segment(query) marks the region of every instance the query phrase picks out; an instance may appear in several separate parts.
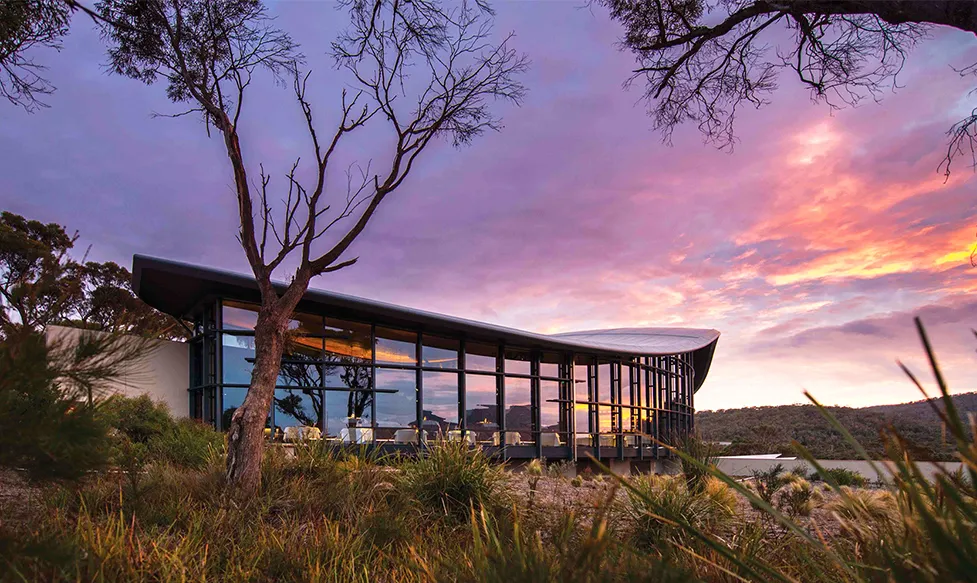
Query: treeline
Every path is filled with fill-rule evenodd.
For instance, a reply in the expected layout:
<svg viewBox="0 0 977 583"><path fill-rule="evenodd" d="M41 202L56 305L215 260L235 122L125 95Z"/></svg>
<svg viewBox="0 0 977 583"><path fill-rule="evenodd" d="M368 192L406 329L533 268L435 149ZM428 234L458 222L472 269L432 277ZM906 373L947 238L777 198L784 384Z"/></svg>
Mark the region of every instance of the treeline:
<svg viewBox="0 0 977 583"><path fill-rule="evenodd" d="M858 455L842 435L835 430L814 405L788 405L784 406L756 407L696 412L696 425L703 438L715 441L727 441L733 444L724 451L728 455L777 453L796 455L792 442L796 441L821 459L856 459ZM886 457L880 430L891 426L912 445L917 460L951 460L955 449L948 442L942 423L929 402L924 400L910 403L859 408L835 407L828 408L874 458ZM970 414L977 412L977 392L954 396L955 405L964 419ZM943 408L938 400L936 406Z"/></svg>

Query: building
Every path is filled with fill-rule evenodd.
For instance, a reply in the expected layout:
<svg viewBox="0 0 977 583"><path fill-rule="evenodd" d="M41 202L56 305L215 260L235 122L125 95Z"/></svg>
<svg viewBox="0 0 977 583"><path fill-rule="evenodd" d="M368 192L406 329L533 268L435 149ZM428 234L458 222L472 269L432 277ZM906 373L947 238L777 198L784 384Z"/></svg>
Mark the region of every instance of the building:
<svg viewBox="0 0 977 583"><path fill-rule="evenodd" d="M712 329L628 328L545 335L422 311L331 292L309 290L300 303L290 327L293 335L283 360L268 427L270 437L296 435L296 428L317 427L324 438L346 443L367 442L384 449L412 451L431 438L464 439L510 458L576 459L590 454L605 460L653 460L668 454L655 440L667 442L693 428L694 395L706 378L720 333ZM188 344L188 409L190 415L224 429L246 394L253 362L253 332L259 298L256 282L247 276L143 256L133 257L133 287L139 297L157 309L192 322L192 338Z"/></svg>

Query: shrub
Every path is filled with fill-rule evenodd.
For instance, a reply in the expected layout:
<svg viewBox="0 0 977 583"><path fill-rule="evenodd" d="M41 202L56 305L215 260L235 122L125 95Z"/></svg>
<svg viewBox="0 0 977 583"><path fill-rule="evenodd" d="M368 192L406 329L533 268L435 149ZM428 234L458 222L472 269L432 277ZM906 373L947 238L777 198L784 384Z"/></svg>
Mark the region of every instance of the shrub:
<svg viewBox="0 0 977 583"><path fill-rule="evenodd" d="M65 386L60 379L66 368L59 363L75 355L63 347L51 347L40 333L24 332L0 342L0 466L25 469L29 478L34 480L77 479L94 469L104 466L108 462L107 428L98 415L99 405L89 406L83 402L84 395Z"/></svg>
<svg viewBox="0 0 977 583"><path fill-rule="evenodd" d="M768 504L772 506L775 493L787 482L784 476L784 469L782 464L778 463L766 471L753 471L753 485L759 498Z"/></svg>
<svg viewBox="0 0 977 583"><path fill-rule="evenodd" d="M704 488L708 475L708 469L716 466L721 448L713 443L703 439L697 434L685 433L678 438L676 448L688 455L691 460L681 457L682 472L685 478L688 489L694 491L700 491Z"/></svg>
<svg viewBox="0 0 977 583"><path fill-rule="evenodd" d="M208 425L192 419L180 419L174 423L167 429L149 439L147 446L151 457L155 460L188 468L199 469L205 466L210 458L217 452L222 454L224 445L224 435Z"/></svg>
<svg viewBox="0 0 977 583"><path fill-rule="evenodd" d="M406 464L402 470L401 482L405 490L411 494L423 509L460 521L468 518L471 508L482 506L494 510L502 505L501 490L504 479L501 467L492 461L480 450L470 448L464 443L438 442L427 450L426 454L415 462Z"/></svg>
<svg viewBox="0 0 977 583"><path fill-rule="evenodd" d="M133 442L145 444L156 437L173 428L174 422L166 405L160 402L153 401L147 394L137 397L113 396L106 401L102 413L110 426L123 436Z"/></svg>
<svg viewBox="0 0 977 583"><path fill-rule="evenodd" d="M681 525L687 525L704 532L712 532L727 521L733 513L736 504L714 487L715 497L707 492L708 482L703 485L702 491L689 490L683 476L641 475L630 480L631 488L624 503L624 516L631 523L632 537L639 547L646 550L663 552L673 545L686 545L693 539Z"/></svg>
<svg viewBox="0 0 977 583"><path fill-rule="evenodd" d="M818 478L822 480L829 476L838 486L852 486L862 488L868 485L869 480L857 472L843 468L825 468L822 472L818 472Z"/></svg>
<svg viewBox="0 0 977 583"><path fill-rule="evenodd" d="M813 487L808 480L795 474L788 474L788 483L782 488L778 501L778 507L791 517L804 516L809 516L821 498L821 492Z"/></svg>
<svg viewBox="0 0 977 583"><path fill-rule="evenodd" d="M583 480L582 476L578 475L573 477L570 481L571 486L578 488L582 486L583 484Z"/></svg>

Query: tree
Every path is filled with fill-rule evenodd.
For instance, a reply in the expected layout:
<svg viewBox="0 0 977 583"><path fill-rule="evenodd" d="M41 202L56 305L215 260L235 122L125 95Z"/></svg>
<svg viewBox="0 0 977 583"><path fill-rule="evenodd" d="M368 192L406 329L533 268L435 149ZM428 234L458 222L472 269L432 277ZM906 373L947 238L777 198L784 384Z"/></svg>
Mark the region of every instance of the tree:
<svg viewBox="0 0 977 583"><path fill-rule="evenodd" d="M226 480L244 495L258 491L263 428L271 404L285 346L288 320L314 277L352 265L357 259L344 259L353 241L361 234L383 201L402 185L423 152L438 138L447 138L456 145L466 144L486 130L501 128L490 104L496 99L518 103L526 90L515 78L528 67L526 59L509 47L509 36L496 45L491 42L491 14L483 4L447 8L437 0L351 0L341 3L350 16L349 28L332 43L332 56L357 89L341 93L338 128L325 135L318 126L306 89L309 72L303 72L304 61L292 39L274 24L259 0L102 0L97 6L102 19L116 24L105 29L113 72L149 83L163 78L171 101L190 104L184 113L200 113L207 127L220 133L231 168L240 221L239 240L256 279L262 300L255 328L255 361L247 397L232 417L228 433ZM251 181L238 127L248 89L260 68L290 82L304 119L312 162L309 180L297 159L285 176L278 206L271 191L271 175L258 165L258 181ZM373 123L384 123L393 144L386 164L358 163L348 167L345 188L335 189L327 179L336 150L347 136ZM287 263L293 266L288 284L276 286L271 277Z"/></svg>
<svg viewBox="0 0 977 583"><path fill-rule="evenodd" d="M69 235L63 226L54 223L46 224L6 211L0 214L0 343L22 330L40 332L53 324L156 338L182 339L186 337L184 327L173 317L160 313L137 298L131 288L131 276L127 270L112 262L105 263L78 261L69 256L79 234Z"/></svg>
<svg viewBox="0 0 977 583"><path fill-rule="evenodd" d="M855 104L866 98L879 98L883 90L894 85L908 53L934 26L946 26L977 34L977 0L718 0L599 0L626 29L622 45L634 53L639 64L632 81L643 78L656 127L668 142L675 127L684 122L696 123L708 142L729 149L735 141L733 126L737 111L743 105L759 107L767 103L767 94L776 88L777 73L788 68L811 92L813 98L835 107ZM953 159L968 153L977 169L977 108L949 129L946 156L940 166L948 177ZM789 44L780 43L774 51L768 43L770 31L785 29L791 34ZM957 70L962 75L977 75L977 62Z"/></svg>
<svg viewBox="0 0 977 583"><path fill-rule="evenodd" d="M67 33L72 10L67 2L60 0L7 0L0 4L0 94L13 104L24 107L29 112L45 106L40 97L52 93L54 88L42 75L44 67L27 54L29 50L44 47L61 50L61 38Z"/></svg>

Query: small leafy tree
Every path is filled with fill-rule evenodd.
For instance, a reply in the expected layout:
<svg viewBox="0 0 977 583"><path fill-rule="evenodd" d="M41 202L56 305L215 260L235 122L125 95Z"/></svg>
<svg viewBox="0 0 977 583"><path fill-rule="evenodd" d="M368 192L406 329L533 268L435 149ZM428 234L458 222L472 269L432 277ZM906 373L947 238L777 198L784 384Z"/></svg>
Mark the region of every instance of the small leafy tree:
<svg viewBox="0 0 977 583"><path fill-rule="evenodd" d="M0 341L0 466L25 470L29 478L37 480L75 479L108 462L106 426L99 414L101 405L96 399L109 384L119 380L133 362L144 356L149 348L146 340L101 333L83 333L70 342L58 338L50 339L31 329L19 328L17 334Z"/></svg>

